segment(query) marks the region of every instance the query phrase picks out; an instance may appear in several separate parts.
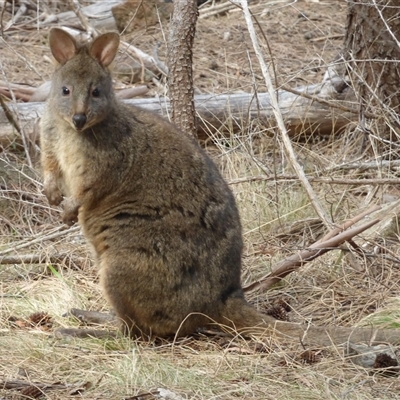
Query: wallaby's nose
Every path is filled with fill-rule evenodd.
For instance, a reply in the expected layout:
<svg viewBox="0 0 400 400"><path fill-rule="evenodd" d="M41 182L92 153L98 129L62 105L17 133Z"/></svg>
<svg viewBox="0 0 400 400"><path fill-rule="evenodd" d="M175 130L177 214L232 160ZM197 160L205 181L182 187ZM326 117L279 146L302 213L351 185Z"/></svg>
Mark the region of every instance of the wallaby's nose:
<svg viewBox="0 0 400 400"><path fill-rule="evenodd" d="M72 119L74 124L77 129L82 129L84 126L87 120L86 116L87 115L79 113L81 114L75 114Z"/></svg>

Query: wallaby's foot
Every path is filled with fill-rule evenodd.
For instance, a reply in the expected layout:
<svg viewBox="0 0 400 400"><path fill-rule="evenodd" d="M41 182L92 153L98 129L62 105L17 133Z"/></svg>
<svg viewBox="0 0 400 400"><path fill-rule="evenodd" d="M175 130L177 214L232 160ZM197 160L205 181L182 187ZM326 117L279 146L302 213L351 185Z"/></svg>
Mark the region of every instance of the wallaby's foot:
<svg viewBox="0 0 400 400"><path fill-rule="evenodd" d="M118 319L114 314L110 313L105 313L96 311L92 311L84 310L73 308L65 316L71 315L75 317L81 321L87 324L109 325L118 326Z"/></svg>
<svg viewBox="0 0 400 400"><path fill-rule="evenodd" d="M61 218L62 216L62 221L69 226L71 226L78 222L78 216L80 204L75 200L71 198L66 198L62 203L63 210L62 213Z"/></svg>
<svg viewBox="0 0 400 400"><path fill-rule="evenodd" d="M83 310L73 308L65 316L71 315L75 317L85 324L107 325L111 327L119 327L119 322L116 316L110 313ZM59 328L54 331L54 336L58 338L65 336L69 336L81 338L97 338L101 339L106 338L116 338L118 335L118 331L107 330L105 329L81 328Z"/></svg>

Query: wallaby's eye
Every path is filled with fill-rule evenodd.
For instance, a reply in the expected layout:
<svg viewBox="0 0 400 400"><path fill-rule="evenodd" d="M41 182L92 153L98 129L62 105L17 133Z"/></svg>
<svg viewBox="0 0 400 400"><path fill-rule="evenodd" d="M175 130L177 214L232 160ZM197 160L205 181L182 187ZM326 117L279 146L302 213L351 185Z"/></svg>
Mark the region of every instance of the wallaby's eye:
<svg viewBox="0 0 400 400"><path fill-rule="evenodd" d="M63 96L68 96L70 94L70 90L66 87L62 87L62 92Z"/></svg>
<svg viewBox="0 0 400 400"><path fill-rule="evenodd" d="M94 88L96 89L93 89L92 94L93 97L98 97L100 96L100 92L98 88Z"/></svg>

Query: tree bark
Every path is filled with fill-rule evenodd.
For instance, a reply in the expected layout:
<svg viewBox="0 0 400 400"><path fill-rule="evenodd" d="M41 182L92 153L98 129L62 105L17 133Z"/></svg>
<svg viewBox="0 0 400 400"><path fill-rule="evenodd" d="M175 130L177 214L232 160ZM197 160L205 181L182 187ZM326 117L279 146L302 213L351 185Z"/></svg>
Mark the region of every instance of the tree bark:
<svg viewBox="0 0 400 400"><path fill-rule="evenodd" d="M185 132L196 137L196 121L194 101L194 95L192 69L192 49L195 33L197 19L198 15L197 0L175 0L173 16L171 21L170 36L168 46L168 67L169 73L168 77L169 93L172 109L172 121Z"/></svg>
<svg viewBox="0 0 400 400"><path fill-rule="evenodd" d="M399 141L400 126L398 117L400 102L400 69L399 65L400 55L400 22L399 18L400 6L397 0L374 0L365 2L364 0L354 0L353 2L349 2L344 57L348 62L348 71L356 93L359 98L360 106L360 124L366 133L370 127L365 122L365 113L371 113L380 117L372 126L372 130L379 130L379 137Z"/></svg>

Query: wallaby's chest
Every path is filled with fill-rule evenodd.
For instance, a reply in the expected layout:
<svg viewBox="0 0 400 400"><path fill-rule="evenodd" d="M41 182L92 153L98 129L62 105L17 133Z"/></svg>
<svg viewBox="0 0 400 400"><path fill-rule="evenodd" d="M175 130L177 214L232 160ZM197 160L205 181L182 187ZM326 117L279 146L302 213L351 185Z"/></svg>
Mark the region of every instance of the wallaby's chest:
<svg viewBox="0 0 400 400"><path fill-rule="evenodd" d="M81 138L75 132L73 135L69 134L64 134L60 135L60 139L58 145L58 150L57 155L60 168L65 185L69 191L74 191L73 187L77 185L81 186L85 181L92 180L97 170L97 165L96 157L90 154L90 149L82 138Z"/></svg>

